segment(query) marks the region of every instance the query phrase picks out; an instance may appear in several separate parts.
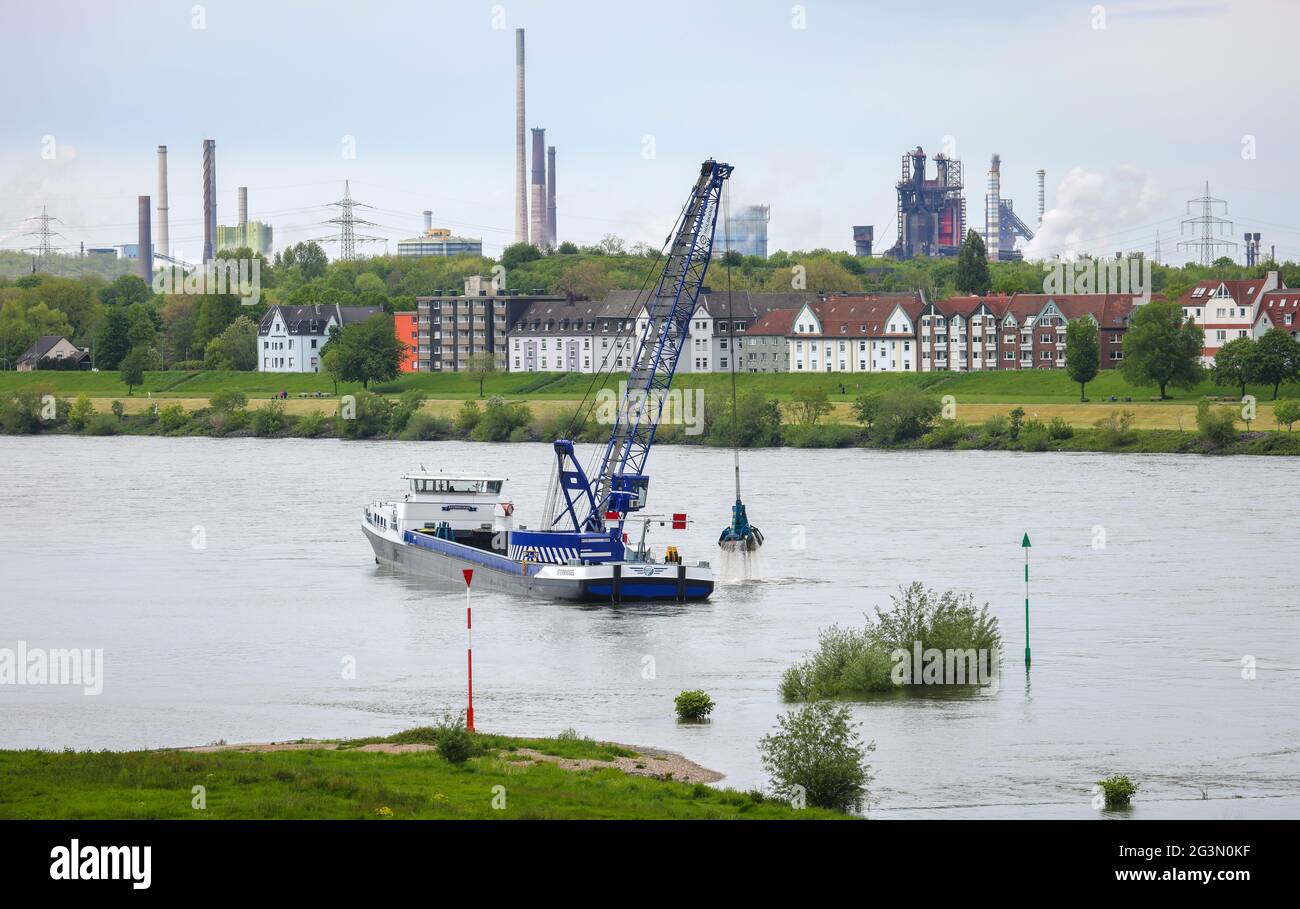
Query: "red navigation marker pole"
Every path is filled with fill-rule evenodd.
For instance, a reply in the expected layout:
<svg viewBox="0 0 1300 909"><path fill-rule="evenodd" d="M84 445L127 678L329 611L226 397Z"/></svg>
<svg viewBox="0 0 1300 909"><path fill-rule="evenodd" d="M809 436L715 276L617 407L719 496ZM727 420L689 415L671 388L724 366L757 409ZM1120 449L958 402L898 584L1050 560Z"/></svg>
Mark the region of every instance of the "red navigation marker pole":
<svg viewBox="0 0 1300 909"><path fill-rule="evenodd" d="M467 691L468 701L466 719L466 726L469 731L474 731L474 722L472 676L472 617L470 601L471 582L473 573L473 569L462 569L466 585L467 635Z"/></svg>

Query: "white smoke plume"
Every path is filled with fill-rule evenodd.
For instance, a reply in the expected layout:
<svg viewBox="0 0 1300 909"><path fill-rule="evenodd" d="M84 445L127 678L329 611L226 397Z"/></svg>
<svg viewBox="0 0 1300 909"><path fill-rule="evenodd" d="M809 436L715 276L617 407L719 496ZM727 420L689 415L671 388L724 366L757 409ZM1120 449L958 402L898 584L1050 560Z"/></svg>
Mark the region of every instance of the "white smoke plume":
<svg viewBox="0 0 1300 909"><path fill-rule="evenodd" d="M1109 176L1086 171L1078 167L1071 169L1056 188L1053 207L1046 211L1034 238L1022 249L1026 259L1040 260L1058 257L1069 261L1084 256L1108 255L1138 239L1140 235L1134 228L1149 220L1156 209L1158 198L1149 178L1131 165L1124 165L1114 169Z"/></svg>

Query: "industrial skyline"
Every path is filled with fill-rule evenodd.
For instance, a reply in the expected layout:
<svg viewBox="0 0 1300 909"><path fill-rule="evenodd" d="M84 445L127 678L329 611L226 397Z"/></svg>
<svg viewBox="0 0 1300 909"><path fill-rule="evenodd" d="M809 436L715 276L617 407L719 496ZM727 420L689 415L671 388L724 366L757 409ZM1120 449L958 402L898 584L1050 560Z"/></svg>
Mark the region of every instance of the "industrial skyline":
<svg viewBox="0 0 1300 909"><path fill-rule="evenodd" d="M1300 227L1285 196L1286 154L1298 129L1275 111L1298 68L1281 49L1293 9L1248 3L1141 3L1111 10L1105 30L1094 29L1077 9L1014 2L963 21L963 41L973 49L994 34L1033 76L999 107L915 100L953 96L936 90L971 67L961 61L920 75L909 97L873 96L870 124L847 114L861 106L856 92L825 92L826 84L875 83L921 45L901 15L837 5L810 8L805 29L794 29L788 17L723 3L698 13L705 26L722 28L741 42L724 71L744 74L726 117L682 118L671 103L686 77L668 68L627 65L627 49L661 37L661 24L636 22L617 9L586 17L580 44L561 26L577 7L512 4L501 29L479 10L411 11L412 27L397 35L361 29L358 64L382 61L380 85L313 94L271 112L259 101L239 116L213 116L230 93L207 78L200 62L230 53L243 61L234 94L295 64L265 43L282 26L310 36L329 33L346 15L345 6L326 3L310 21L236 1L212 8L204 30L138 10L80 10L86 33L60 39L67 63L34 84L16 77L55 46L50 29L69 7L58 0L15 23L18 40L0 70L25 87L0 144L0 248L20 248L18 225L45 207L65 225L63 249L119 244L134 236L131 200L148 191L157 205L155 239L191 262L202 259L204 226L247 185L257 195L259 216L275 226L276 247L316 237L324 209L345 179L372 204L389 246L416 232L425 208L454 233L481 237L490 256L512 242L509 130L516 28L527 28L531 55L528 110L546 112L524 124L562 138L567 178L559 240L591 245L608 233L657 245L669 226L657 201L702 154L736 161L734 199L773 206L769 248L851 248L851 225L874 224L877 253L891 245L898 149L918 143L933 151L952 141L957 155L979 174L995 150L1007 157L1002 196L1036 201L1039 168L1047 172L1045 223L1022 212L1042 242L1152 251L1157 233L1176 237L1185 204L1211 177L1217 195L1231 200L1237 229L1263 233L1280 255L1300 259ZM136 101L75 90L106 64L115 39L144 23L176 39L161 43L155 59L115 63L126 79L146 65L170 72L159 99L167 112L142 126ZM400 84L418 69L426 17L433 35L463 47L463 91L445 100L438 119L474 125L447 143L424 118L407 116ZM1191 101L1168 85L1178 48L1235 38L1256 43L1257 92L1229 97L1212 85ZM203 212L195 148L207 137L220 143L222 163L210 213ZM870 56L845 51L866 26L881 39ZM792 62L784 78L761 64L776 52ZM161 143L171 152L153 176L147 152ZM1053 215L1064 199L1077 206L1069 226ZM805 128L777 128L779 110L790 112ZM1129 59L1123 74L1086 62ZM45 136L54 137L53 157L40 156ZM815 77L793 64L819 60ZM940 1L935 8L957 16L961 6ZM980 194L967 188L967 206L979 206ZM340 153L349 136L356 153ZM550 187L542 210L550 221Z"/></svg>

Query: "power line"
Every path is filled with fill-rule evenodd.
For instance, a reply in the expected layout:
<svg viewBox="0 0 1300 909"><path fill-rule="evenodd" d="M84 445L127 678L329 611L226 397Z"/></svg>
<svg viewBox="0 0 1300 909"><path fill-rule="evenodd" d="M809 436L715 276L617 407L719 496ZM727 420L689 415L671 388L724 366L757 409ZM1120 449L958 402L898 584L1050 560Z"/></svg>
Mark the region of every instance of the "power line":
<svg viewBox="0 0 1300 909"><path fill-rule="evenodd" d="M1201 215L1181 221L1185 230L1190 226L1194 228L1199 227L1200 233L1199 237L1193 240L1179 241L1178 248L1199 249L1200 265L1212 265L1216 258L1215 252L1220 248L1227 250L1235 249L1238 245L1235 241L1216 238L1215 231L1221 237L1232 230L1232 222L1224 218L1217 217L1213 213L1215 206L1222 205L1224 214L1227 210L1227 201L1211 197L1209 193L1208 181L1205 182L1205 196L1187 201L1187 213L1192 214L1192 204L1199 204L1201 208Z"/></svg>
<svg viewBox="0 0 1300 909"><path fill-rule="evenodd" d="M49 257L56 248L51 245L51 237L62 237L63 235L50 229L50 222L57 222L62 223L59 219L48 215L46 206L42 205L42 215L25 219L25 222L40 222L37 230L28 232L25 236L37 236L39 245L27 248L36 251L37 257L34 267L34 271L44 271Z"/></svg>
<svg viewBox="0 0 1300 909"><path fill-rule="evenodd" d="M340 209L342 214L323 223L340 225L339 237L322 238L321 242L339 242L339 259L346 261L355 259L355 243L387 242L386 238L355 234L356 226L374 227L379 225L355 216L354 209L359 208L371 209L371 206L357 202L351 198L349 181L345 181L345 191L343 199L329 204Z"/></svg>

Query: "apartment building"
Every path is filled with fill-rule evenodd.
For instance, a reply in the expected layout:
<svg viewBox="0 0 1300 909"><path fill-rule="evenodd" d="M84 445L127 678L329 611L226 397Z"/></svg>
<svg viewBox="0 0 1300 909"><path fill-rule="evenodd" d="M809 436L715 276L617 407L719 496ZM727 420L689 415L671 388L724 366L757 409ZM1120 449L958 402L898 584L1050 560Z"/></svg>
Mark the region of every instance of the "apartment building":
<svg viewBox="0 0 1300 909"><path fill-rule="evenodd" d="M507 347L508 330L533 303L563 303L568 299L562 295L550 295L538 290L528 293L498 290L490 279L472 276L465 280L464 293L450 292L417 298L417 370L423 372L460 371L474 355L491 353L497 370L508 370Z"/></svg>
<svg viewBox="0 0 1300 909"><path fill-rule="evenodd" d="M275 305L269 308L260 321L258 328L258 372L321 372L321 352L328 340L331 329L363 321L384 311L379 307L354 307L315 304L300 306Z"/></svg>
<svg viewBox="0 0 1300 909"><path fill-rule="evenodd" d="M1205 338L1201 361L1206 366L1212 365L1219 348L1235 338L1256 336L1256 329L1260 316L1260 304L1269 292L1285 289L1278 271L1269 271L1263 278L1227 281L1216 279L1209 279L1198 282L1179 301L1186 318L1194 321L1204 330Z"/></svg>

